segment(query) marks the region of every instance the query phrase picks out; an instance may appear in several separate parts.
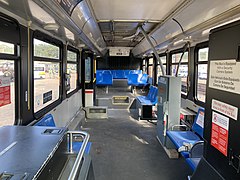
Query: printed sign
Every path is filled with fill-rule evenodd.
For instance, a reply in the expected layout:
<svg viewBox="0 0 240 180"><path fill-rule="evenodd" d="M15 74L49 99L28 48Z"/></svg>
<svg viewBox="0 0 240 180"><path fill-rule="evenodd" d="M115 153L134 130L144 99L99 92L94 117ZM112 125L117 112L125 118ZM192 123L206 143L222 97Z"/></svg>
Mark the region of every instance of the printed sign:
<svg viewBox="0 0 240 180"><path fill-rule="evenodd" d="M202 111L200 111L198 117L196 121L196 125L197 123L200 127L204 128L204 112Z"/></svg>
<svg viewBox="0 0 240 180"><path fill-rule="evenodd" d="M11 103L11 93L10 89L11 89L10 87L11 77L0 76L0 107Z"/></svg>
<svg viewBox="0 0 240 180"><path fill-rule="evenodd" d="M218 61L211 61L210 64L209 86L211 88L212 88L238 94L240 94L240 75L239 71L240 67L240 62L236 62L236 60L222 60Z"/></svg>
<svg viewBox="0 0 240 180"><path fill-rule="evenodd" d="M43 94L43 104L47 103L47 102L52 100L52 91L50 91Z"/></svg>
<svg viewBox="0 0 240 180"><path fill-rule="evenodd" d="M226 156L227 156L228 140L228 136L229 122L229 118L220 114L213 112L212 115L212 124L211 141L211 145L217 149Z"/></svg>
<svg viewBox="0 0 240 180"><path fill-rule="evenodd" d="M238 114L238 108L223 102L217 101L219 100L212 99L212 109L221 113L235 120L237 120Z"/></svg>

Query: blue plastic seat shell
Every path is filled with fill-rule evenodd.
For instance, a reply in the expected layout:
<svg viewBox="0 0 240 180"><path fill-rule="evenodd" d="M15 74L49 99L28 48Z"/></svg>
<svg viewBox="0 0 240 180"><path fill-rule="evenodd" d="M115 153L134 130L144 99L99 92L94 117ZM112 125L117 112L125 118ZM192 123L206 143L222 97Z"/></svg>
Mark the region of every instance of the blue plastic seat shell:
<svg viewBox="0 0 240 180"><path fill-rule="evenodd" d="M193 171L195 170L201 158L186 158L186 161L189 165Z"/></svg>
<svg viewBox="0 0 240 180"><path fill-rule="evenodd" d="M167 135L175 145L178 149L179 148L184 145L183 144L184 142L193 144L201 140L194 132L190 131L167 131Z"/></svg>

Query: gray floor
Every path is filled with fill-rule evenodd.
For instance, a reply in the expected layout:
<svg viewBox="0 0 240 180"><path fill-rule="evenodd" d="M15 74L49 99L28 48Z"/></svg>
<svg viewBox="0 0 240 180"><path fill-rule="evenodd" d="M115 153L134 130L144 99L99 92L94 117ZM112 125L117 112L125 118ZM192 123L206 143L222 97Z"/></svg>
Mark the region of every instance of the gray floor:
<svg viewBox="0 0 240 180"><path fill-rule="evenodd" d="M113 109L109 111L109 119L105 120L97 119L89 119L82 128L90 133L90 141L93 142L91 152L95 177L96 180L167 180L176 180L187 179L187 175L192 174L190 169L182 158L175 160L169 159L156 139L156 126L146 121L137 121L131 118L127 109L125 110Z"/></svg>

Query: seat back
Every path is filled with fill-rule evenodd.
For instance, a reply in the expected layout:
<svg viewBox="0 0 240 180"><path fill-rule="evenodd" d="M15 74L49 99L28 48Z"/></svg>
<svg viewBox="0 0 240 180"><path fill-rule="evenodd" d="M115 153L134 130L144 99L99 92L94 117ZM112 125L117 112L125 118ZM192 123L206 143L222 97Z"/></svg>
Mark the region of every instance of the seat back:
<svg viewBox="0 0 240 180"><path fill-rule="evenodd" d="M102 82L103 78L102 72L97 71L96 74L96 84L98 84Z"/></svg>
<svg viewBox="0 0 240 180"><path fill-rule="evenodd" d="M142 74L142 77L140 79L141 83L147 83L148 79L148 74Z"/></svg>
<svg viewBox="0 0 240 180"><path fill-rule="evenodd" d="M204 125L204 108L199 108L198 112L194 120L194 122L192 128L193 131L202 137L203 137Z"/></svg>
<svg viewBox="0 0 240 180"><path fill-rule="evenodd" d="M112 85L113 83L113 78L112 74L104 73L103 72L103 77L102 84L105 85Z"/></svg>
<svg viewBox="0 0 240 180"><path fill-rule="evenodd" d="M53 114L48 114L45 116L41 119L39 119L41 120L37 122L34 126L45 126L52 127L56 127L53 116L51 115Z"/></svg>
<svg viewBox="0 0 240 180"><path fill-rule="evenodd" d="M103 70L103 74L111 74L112 76L112 72L109 70Z"/></svg>
<svg viewBox="0 0 240 180"><path fill-rule="evenodd" d="M137 74L129 74L128 79L128 85L137 85L138 83L138 79L139 75Z"/></svg>
<svg viewBox="0 0 240 180"><path fill-rule="evenodd" d="M115 70L115 76L112 78L119 79L124 79L125 78L125 74L124 70Z"/></svg>
<svg viewBox="0 0 240 180"><path fill-rule="evenodd" d="M150 86L150 87L147 97L149 99L151 99L151 95L153 94L154 90L154 86Z"/></svg>

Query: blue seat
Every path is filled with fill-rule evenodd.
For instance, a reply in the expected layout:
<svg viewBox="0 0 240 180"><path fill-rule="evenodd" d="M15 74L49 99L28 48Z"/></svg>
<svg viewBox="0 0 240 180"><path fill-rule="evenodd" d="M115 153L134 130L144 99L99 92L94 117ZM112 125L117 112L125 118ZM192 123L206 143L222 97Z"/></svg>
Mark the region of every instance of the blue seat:
<svg viewBox="0 0 240 180"><path fill-rule="evenodd" d="M137 86L138 86L138 79L139 75L137 74L129 74L128 79L128 85Z"/></svg>
<svg viewBox="0 0 240 180"><path fill-rule="evenodd" d="M125 79L125 74L124 70L114 70L114 74L113 78L116 79Z"/></svg>
<svg viewBox="0 0 240 180"><path fill-rule="evenodd" d="M190 168L194 171L199 163L201 159L202 158L186 158L186 162L189 164Z"/></svg>
<svg viewBox="0 0 240 180"><path fill-rule="evenodd" d="M109 86L113 85L113 77L111 71L107 70L103 70L102 72L100 71L96 73L96 85L99 86Z"/></svg>
<svg viewBox="0 0 240 180"><path fill-rule="evenodd" d="M188 143L193 145L194 144L200 141L203 137L203 132L204 128L200 125L198 121L199 121L201 117L201 120L202 122L203 120L201 116L203 115L204 117L204 110L203 108L199 108L197 115L195 119L192 127L192 131L167 131L167 135L169 138L173 143L176 147L177 148L179 148L185 145L182 143ZM182 155L186 158L189 158L189 153L183 151Z"/></svg>
<svg viewBox="0 0 240 180"><path fill-rule="evenodd" d="M50 114L48 114L45 116L39 121L34 125L36 126L45 126L52 127L56 127L53 116Z"/></svg>
<svg viewBox="0 0 240 180"><path fill-rule="evenodd" d="M140 87L141 86L145 86L149 84L148 81L148 74L141 74L139 77L138 82Z"/></svg>
<svg viewBox="0 0 240 180"><path fill-rule="evenodd" d="M157 95L158 91L157 87L153 86L150 86L150 88L147 96L137 96L136 99L143 105L155 105L157 102Z"/></svg>

